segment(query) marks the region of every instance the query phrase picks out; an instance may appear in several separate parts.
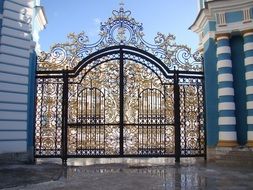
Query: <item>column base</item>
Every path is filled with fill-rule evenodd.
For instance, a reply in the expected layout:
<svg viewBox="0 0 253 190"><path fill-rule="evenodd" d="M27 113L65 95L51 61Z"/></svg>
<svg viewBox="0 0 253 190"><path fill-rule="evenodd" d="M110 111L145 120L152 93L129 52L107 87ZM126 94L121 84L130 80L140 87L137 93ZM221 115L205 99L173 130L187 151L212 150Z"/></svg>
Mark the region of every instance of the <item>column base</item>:
<svg viewBox="0 0 253 190"><path fill-rule="evenodd" d="M225 140L227 141L223 140L220 140L217 145L217 147L234 147L238 146L238 145L237 141L231 140Z"/></svg>
<svg viewBox="0 0 253 190"><path fill-rule="evenodd" d="M248 147L253 147L253 140L249 140L246 145Z"/></svg>

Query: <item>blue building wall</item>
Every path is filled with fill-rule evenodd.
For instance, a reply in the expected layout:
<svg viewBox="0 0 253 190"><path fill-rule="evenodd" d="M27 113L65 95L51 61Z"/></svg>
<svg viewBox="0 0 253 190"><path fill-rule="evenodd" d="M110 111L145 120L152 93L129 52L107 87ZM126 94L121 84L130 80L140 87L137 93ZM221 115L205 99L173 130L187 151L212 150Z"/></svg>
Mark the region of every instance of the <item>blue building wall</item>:
<svg viewBox="0 0 253 190"><path fill-rule="evenodd" d="M206 51L204 52L205 82L205 91L206 97L205 101L206 107L206 121L207 139L207 143L208 147L212 147L216 145L218 141L218 130L219 132L218 123L218 100L217 96L218 92L217 83L217 71L216 64L217 60L216 55L216 43L214 39L210 39L204 44L204 48Z"/></svg>
<svg viewBox="0 0 253 190"><path fill-rule="evenodd" d="M3 14L3 10L4 0L1 0L0 3L0 14ZM2 18L0 18L0 31L2 27ZM1 35L1 30L0 33Z"/></svg>
<svg viewBox="0 0 253 190"><path fill-rule="evenodd" d="M243 145L247 143L247 119L246 98L247 100L246 93L246 82L245 75L244 56L244 52L243 47L244 41L242 36L233 36L230 41L231 50L231 54L233 69L234 86L235 94L236 118L236 127L238 142L239 145Z"/></svg>
<svg viewBox="0 0 253 190"><path fill-rule="evenodd" d="M1 0L0 3L0 14L4 13L3 12L3 8L4 0Z"/></svg>
<svg viewBox="0 0 253 190"><path fill-rule="evenodd" d="M205 35L209 32L214 31L216 31L216 21L209 21L205 26L203 30L203 35Z"/></svg>
<svg viewBox="0 0 253 190"><path fill-rule="evenodd" d="M204 0L199 0L198 2L201 9L196 19L190 29L198 34L200 38L199 49L203 49L205 62L206 110L207 143L209 147L215 146L228 147L234 147L240 145L245 145L253 147L253 117L252 105L253 95L253 81L252 77L253 65L250 57L253 56L252 45L252 35L249 34L253 31L252 23L253 21L253 1L243 0L238 1L214 0L210 1ZM221 61L217 62L217 57ZM217 74L217 64L219 67Z"/></svg>
<svg viewBox="0 0 253 190"><path fill-rule="evenodd" d="M228 23L239 22L243 20L243 11L238 11L234 12L229 12L225 14L227 24Z"/></svg>
<svg viewBox="0 0 253 190"><path fill-rule="evenodd" d="M35 51L33 51L30 55L30 63L28 83L29 84L28 89L28 107L27 116L28 120L27 129L27 134L28 138L27 143L27 150L29 151L33 151L34 141L34 134L35 116L35 103L36 89L35 85L36 81L35 77L37 62L37 56Z"/></svg>

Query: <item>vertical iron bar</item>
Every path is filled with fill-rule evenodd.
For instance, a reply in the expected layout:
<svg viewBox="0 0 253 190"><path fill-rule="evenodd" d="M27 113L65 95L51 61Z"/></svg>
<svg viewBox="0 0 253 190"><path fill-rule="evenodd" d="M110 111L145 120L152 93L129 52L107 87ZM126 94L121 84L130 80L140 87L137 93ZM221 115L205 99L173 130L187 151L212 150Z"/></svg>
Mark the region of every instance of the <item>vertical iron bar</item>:
<svg viewBox="0 0 253 190"><path fill-rule="evenodd" d="M163 91L163 95L162 96L164 100L163 99L164 104L163 102L164 106L163 105L164 113L164 124L166 124L166 125L164 125L165 130L164 131L165 137L164 142L165 140L164 154L166 154L166 144L167 146L166 135L167 127L169 128L169 126L167 126L167 115L165 114L167 114L166 111L166 85L164 85Z"/></svg>
<svg viewBox="0 0 253 190"><path fill-rule="evenodd" d="M160 93L160 97L161 103L160 108L161 106L160 110L161 108L161 115L162 117L161 122L163 125L162 124L163 130L163 139L164 153L165 155L166 147L166 126L164 125L165 123L164 121L166 116L165 113L165 108L164 93L163 95L161 91Z"/></svg>
<svg viewBox="0 0 253 190"><path fill-rule="evenodd" d="M175 131L175 160L176 162L180 162L181 148L180 135L180 99L179 82L179 76L178 71L175 71L174 74L174 107Z"/></svg>
<svg viewBox="0 0 253 190"><path fill-rule="evenodd" d="M155 147L157 151L157 154L160 154L161 152L161 148L159 151L158 144L158 139L157 124L157 112L158 108L157 97L157 90L155 90L155 97L154 95L155 99L155 115L154 113L155 117L155 130L156 128L155 133L155 141L156 139Z"/></svg>
<svg viewBox="0 0 253 190"><path fill-rule="evenodd" d="M76 85L77 89L76 87L77 96L76 94L77 102L77 117L78 115L76 123L82 124L83 122L82 123L83 117L82 111L83 107L82 109L83 99L83 91L80 92L80 95L78 91L78 86ZM77 127L75 127L76 131L76 155L77 155L79 151L79 154L82 154L82 138L81 134L82 136L82 126L80 127L75 126ZM80 110L81 112L81 113L79 112ZM80 138L81 138L81 140L79 140ZM79 121L80 119L80 123Z"/></svg>
<svg viewBox="0 0 253 190"><path fill-rule="evenodd" d="M101 108L102 104L101 101L102 103L101 97L102 99L102 91L100 91L99 96L99 112L98 116L99 120L99 124L101 124L102 117L101 116ZM101 125L99 125L99 133L98 131L99 135L98 134L99 141L99 154L101 154Z"/></svg>
<svg viewBox="0 0 253 190"><path fill-rule="evenodd" d="M106 154L106 132L105 125L106 121L105 118L106 120L105 116L106 112L105 113L106 99L105 94L106 96L105 92L105 88L104 90L103 101L103 125L104 123L103 128L103 138L104 136L103 140L103 144L104 154Z"/></svg>
<svg viewBox="0 0 253 190"><path fill-rule="evenodd" d="M150 110L151 118L150 116L151 120L151 122L152 126L151 124L150 129L151 143L151 147L150 145L151 151L151 155L153 152L153 129L152 131L153 125L153 111L152 113L153 109L152 111L153 107L152 103L153 105L153 99L152 101L153 97L153 93L152 84L151 82L151 87L150 94L151 92L150 97L151 97L150 104Z"/></svg>
<svg viewBox="0 0 253 190"><path fill-rule="evenodd" d="M89 115L88 116L89 110L88 112L89 108L89 93L90 89L88 86L85 90L85 130L84 128L85 136L85 155L88 155L88 150L89 144L88 139L89 141L88 127L89 119L88 121Z"/></svg>
<svg viewBox="0 0 253 190"><path fill-rule="evenodd" d="M86 88L85 91L85 131L84 129L85 133L85 155L87 155L88 145L87 147L88 141L88 124L87 126L88 122L88 89L90 88Z"/></svg>
<svg viewBox="0 0 253 190"><path fill-rule="evenodd" d="M187 118L187 120L192 118L189 118L189 110L185 108L190 105L187 105L186 103L186 99L188 95L187 92L187 87L188 89L190 85L189 83L189 86L185 85L183 87L183 98L182 96L183 102L183 112L184 122L183 126L184 130L183 129L184 137L184 148L183 146L184 151L184 155L188 154L187 153L188 148L189 149L187 142L187 138L188 138L187 134L188 134L186 130L187 130L186 123L186 119L184 118ZM184 84L186 80L184 77L183 81L184 79ZM180 140L182 140L181 138ZM181 129L180 130L181 132Z"/></svg>
<svg viewBox="0 0 253 190"><path fill-rule="evenodd" d="M77 95L76 93L77 108L76 107L77 111L77 119L76 123L79 123L80 118L81 120L81 124L82 122L82 115L81 113L81 118L79 114L79 109L80 105L79 104L81 103L81 110L82 108L82 98L80 102L80 100L78 93L78 87L76 84L76 89ZM77 125L74 129L76 130L76 135L75 139L76 137L76 142L75 142L76 144L76 148L75 152L77 156L78 150L77 152L78 148L78 143L79 145L78 140L78 129Z"/></svg>
<svg viewBox="0 0 253 190"><path fill-rule="evenodd" d="M58 114L58 110L59 96L59 83L57 83L56 86L56 94L57 98L56 99L56 103L55 108L56 116L55 121L56 119L55 124L55 134L54 132L55 137L55 141L54 145L55 143L55 149L54 147L55 151L54 149L54 154L57 155L57 134L58 126L57 128L58 124L58 118L57 120Z"/></svg>
<svg viewBox="0 0 253 190"><path fill-rule="evenodd" d="M205 60L203 56L205 55L200 56L202 57L202 62L203 78L201 80L202 87L202 91L203 107L203 117L204 121L203 126L204 124L203 128L204 132L204 152L205 156L204 154L204 159L207 160L207 133L206 129L207 125L206 112L206 94L205 77Z"/></svg>
<svg viewBox="0 0 253 190"><path fill-rule="evenodd" d="M120 90L120 103L119 101L120 107L120 155L123 156L124 152L124 147L123 149L124 143L123 129L124 125L124 66L123 51L121 47L120 49L120 67L119 76L120 82L119 86Z"/></svg>
<svg viewBox="0 0 253 190"><path fill-rule="evenodd" d="M162 123L162 116L163 118L162 113L162 106L161 108L162 104L162 100L161 93L159 90L159 126L160 132L159 130L160 134L160 150L162 150L162 148L166 149L165 148L164 146L163 148L162 139L164 139L165 135L164 133L163 135L163 125L161 125Z"/></svg>
<svg viewBox="0 0 253 190"><path fill-rule="evenodd" d="M140 88L138 88L138 95L137 93L138 101L138 117L137 121L138 129L138 148L137 146L138 150L137 148L137 154L140 154L140 124L139 126L140 122Z"/></svg>
<svg viewBox="0 0 253 190"><path fill-rule="evenodd" d="M78 144L81 143L81 148L80 152L83 156L83 135L82 137L83 133L83 117L84 113L83 115L84 104L83 106L84 100L84 90L82 90L81 95L81 108L80 106L81 112L81 122L82 126L81 124L81 129L79 129L80 133L81 131L80 137L81 135L81 142L78 142L77 140ZM77 133L78 135L78 127L77 129Z"/></svg>
<svg viewBox="0 0 253 190"><path fill-rule="evenodd" d="M206 93L205 84L205 76L204 74L202 81L201 79L202 85L202 91L203 107L203 114L204 124L203 122L204 128L203 126L204 134L204 139L205 137L204 141L205 145L204 143L204 159L207 160L207 130L206 132L207 128L206 130L207 125L206 112L206 105L205 96L206 98L205 91ZM204 67L204 64L203 62L203 66ZM203 70L205 69L203 68Z"/></svg>
<svg viewBox="0 0 253 190"><path fill-rule="evenodd" d="M141 116L142 120L141 123L144 124L145 123L144 110L145 106L144 97L145 97L144 95L144 91L141 92L141 97L140 95L142 105L141 112ZM142 142L141 146L142 144L141 150L141 154L143 154L144 146L145 148L144 143L144 133L145 129L144 131L145 126L143 125L141 127L142 138Z"/></svg>
<svg viewBox="0 0 253 190"><path fill-rule="evenodd" d="M93 148L95 148L94 152L95 150L95 156L97 153L97 128L96 130L97 126L97 111L96 107L97 101L97 92L96 94L97 90L98 89L94 88L95 93L94 96L94 105L95 103L94 112L94 119L95 117L94 122L95 134L95 138L94 142L95 140L94 144L95 142L95 147Z"/></svg>
<svg viewBox="0 0 253 190"><path fill-rule="evenodd" d="M92 93L93 91L92 84L91 82L90 94L89 92L90 96L90 104L89 109L90 107L89 116L89 122L90 120L89 124L93 124L93 120L92 116L93 110L91 109L93 109L92 105L93 106L92 98L93 98ZM91 125L88 127L89 131L89 155L92 155L92 129Z"/></svg>
<svg viewBox="0 0 253 190"><path fill-rule="evenodd" d="M201 128L202 128L200 124L201 123L200 110L200 106L202 106L200 99L200 95L199 90L200 92L199 84L199 80L201 79L196 78L196 85L197 91L196 89L197 95L197 102L196 100L197 104L197 115L196 113L197 117L197 119L198 127L197 125L198 131L198 145L199 147L198 154L201 154Z"/></svg>
<svg viewBox="0 0 253 190"><path fill-rule="evenodd" d="M62 164L65 165L67 164L67 131L68 113L68 72L67 70L63 70L63 91L62 108L62 121L63 119L62 128Z"/></svg>
<svg viewBox="0 0 253 190"><path fill-rule="evenodd" d="M149 93L148 94L149 90L148 88L146 91L147 96L146 94L146 106L147 112L146 110L147 118L147 124L146 129L147 133L146 137L147 147L146 146L147 150L147 154L149 154L149 130L148 132L149 128L149 124L148 126L149 122L149 97L148 99Z"/></svg>
<svg viewBox="0 0 253 190"><path fill-rule="evenodd" d="M43 106L42 108L43 104L44 96L44 91L45 79L41 78L43 79L41 79L42 81L41 87L42 85L41 94L41 98L40 113L40 128L39 133L40 131L39 142L39 155L41 155L42 151L42 129L43 113Z"/></svg>

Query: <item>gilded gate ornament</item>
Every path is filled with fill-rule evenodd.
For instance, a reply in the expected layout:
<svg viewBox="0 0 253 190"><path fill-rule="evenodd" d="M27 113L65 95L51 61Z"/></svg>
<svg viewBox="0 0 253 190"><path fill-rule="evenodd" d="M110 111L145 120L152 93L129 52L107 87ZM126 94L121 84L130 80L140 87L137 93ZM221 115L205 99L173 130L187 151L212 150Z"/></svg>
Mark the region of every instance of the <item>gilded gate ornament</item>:
<svg viewBox="0 0 253 190"><path fill-rule="evenodd" d="M156 37L154 39L154 44L146 42L144 38L143 25L131 17L131 11L125 11L122 6L118 11L114 10L111 17L105 22L101 23L99 35L100 39L94 43L89 43L89 39L85 32L82 32L78 34L71 33L67 36L69 41L65 43L58 43L52 46L49 53L41 52L38 61L38 70L53 70L72 69L83 59L89 55L101 49L108 47L120 45L124 45L136 47L154 55L166 64L169 69L174 69L188 71L202 71L202 58L198 51L191 55L191 49L185 45L179 45L175 43L175 36L171 34L166 35L158 32Z"/></svg>
<svg viewBox="0 0 253 190"><path fill-rule="evenodd" d="M176 157L187 156L205 156L204 98L203 71L202 57L198 51L191 55L191 49L184 45L176 45L174 35L158 33L154 40L154 44L149 43L144 40L143 25L131 17L131 11L125 11L122 5L118 11L114 10L111 17L100 26L99 41L90 44L88 36L83 32L76 34L71 32L68 36L69 42L54 44L49 53L42 52L38 59L36 116L35 131L35 157L61 157L65 162L68 157L136 156L172 156Z"/></svg>

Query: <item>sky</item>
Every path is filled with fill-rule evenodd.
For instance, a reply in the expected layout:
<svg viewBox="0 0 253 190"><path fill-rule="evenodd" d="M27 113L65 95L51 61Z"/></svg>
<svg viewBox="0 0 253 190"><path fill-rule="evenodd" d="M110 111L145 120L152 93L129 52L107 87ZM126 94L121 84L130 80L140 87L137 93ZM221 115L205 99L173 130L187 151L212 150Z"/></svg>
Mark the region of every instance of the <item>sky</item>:
<svg viewBox="0 0 253 190"><path fill-rule="evenodd" d="M42 51L49 51L51 46L56 43L62 43L67 42L67 35L72 32L79 33L83 31L87 34L91 43L96 42L98 38L100 23L107 21L108 18L112 16L112 10L119 10L119 5L122 0L41 0L41 5L44 6L48 23L45 29L40 34L40 43ZM131 16L141 23L143 23L144 31L144 39L154 45L154 39L157 33L160 32L166 34L172 34L176 36L176 43L179 44L186 45L194 50L197 50L198 40L198 36L188 29L193 23L198 13L197 0L124 0L124 9L132 12Z"/></svg>

